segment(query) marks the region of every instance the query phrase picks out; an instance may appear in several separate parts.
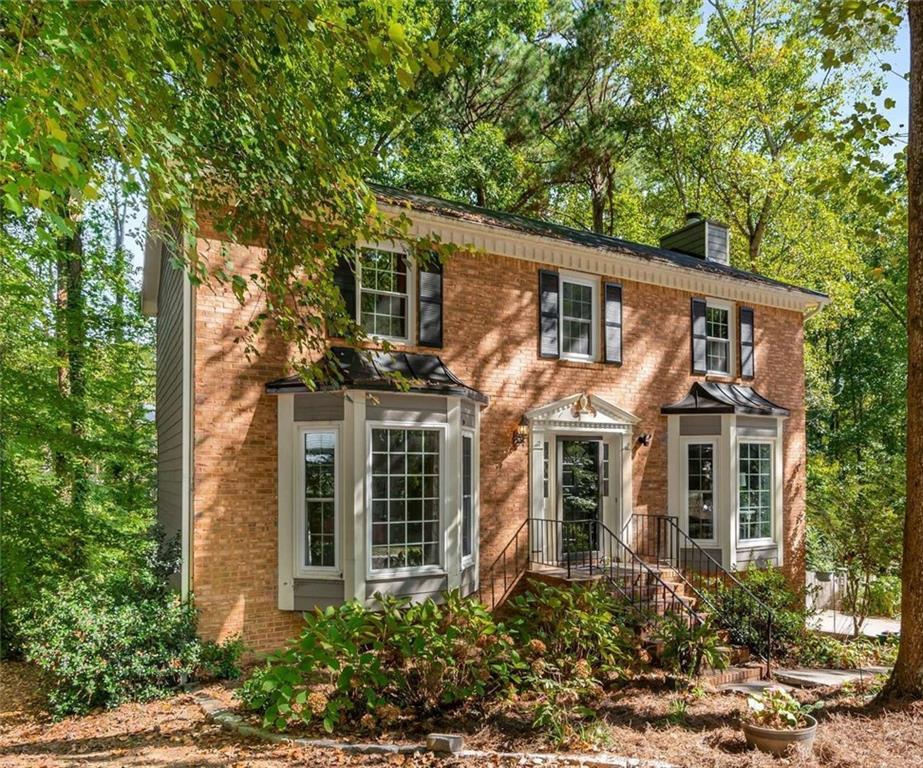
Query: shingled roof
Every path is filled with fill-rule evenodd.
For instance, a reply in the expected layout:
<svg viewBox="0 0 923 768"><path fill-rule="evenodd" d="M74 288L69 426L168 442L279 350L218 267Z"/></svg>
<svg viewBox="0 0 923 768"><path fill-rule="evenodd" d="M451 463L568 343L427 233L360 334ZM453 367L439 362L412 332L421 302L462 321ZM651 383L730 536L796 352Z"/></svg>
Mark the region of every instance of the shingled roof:
<svg viewBox="0 0 923 768"><path fill-rule="evenodd" d="M577 229L514 214L502 212L378 184L370 184L381 202L468 222L496 227L624 255L629 255L655 263L668 264L698 272L749 282L765 287L795 292L823 300L827 298L824 293L774 280L758 274L664 248L642 244L585 230Z"/></svg>

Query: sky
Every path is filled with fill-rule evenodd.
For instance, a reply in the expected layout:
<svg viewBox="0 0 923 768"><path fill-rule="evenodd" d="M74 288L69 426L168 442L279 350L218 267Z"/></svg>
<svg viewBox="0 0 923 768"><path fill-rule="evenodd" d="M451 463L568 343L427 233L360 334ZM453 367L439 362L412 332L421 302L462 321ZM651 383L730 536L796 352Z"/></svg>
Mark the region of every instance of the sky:
<svg viewBox="0 0 923 768"><path fill-rule="evenodd" d="M881 62L891 64L892 71L883 73L885 90L878 103L882 106L886 97L894 100L894 106L890 109L882 109L882 113L890 122L893 130L902 136L891 150L891 156L904 148L906 140L909 97L909 83L903 76L909 73L909 33L906 17L898 32L894 51L881 57ZM140 286L140 271L143 264L143 237L147 211L142 206L130 212L126 239L134 264L138 271L137 279Z"/></svg>

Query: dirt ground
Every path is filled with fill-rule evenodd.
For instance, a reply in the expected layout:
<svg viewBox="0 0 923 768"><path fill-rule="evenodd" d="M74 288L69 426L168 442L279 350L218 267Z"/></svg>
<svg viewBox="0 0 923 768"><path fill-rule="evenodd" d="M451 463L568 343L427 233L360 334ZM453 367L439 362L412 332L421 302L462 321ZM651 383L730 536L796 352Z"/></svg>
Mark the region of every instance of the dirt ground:
<svg viewBox="0 0 923 768"><path fill-rule="evenodd" d="M0 767L69 766L251 766L258 768L395 765L410 767L485 765L485 760L441 760L432 756L348 756L325 750L278 746L247 739L208 722L190 694L144 704L133 704L55 723L44 710L34 670L21 662L0 664ZM813 754L778 759L747 750L735 718L744 704L743 697L715 694L687 698L685 713L677 713L679 695L641 683L620 692L605 705L605 748L619 755L660 760L691 768L731 768L780 766L850 768L923 768L923 701L882 711L860 695L831 698L827 692L828 707L820 714L821 725ZM467 743L473 748L542 748L515 711L498 707L487 714ZM227 690L216 687L211 691L224 701L232 701Z"/></svg>

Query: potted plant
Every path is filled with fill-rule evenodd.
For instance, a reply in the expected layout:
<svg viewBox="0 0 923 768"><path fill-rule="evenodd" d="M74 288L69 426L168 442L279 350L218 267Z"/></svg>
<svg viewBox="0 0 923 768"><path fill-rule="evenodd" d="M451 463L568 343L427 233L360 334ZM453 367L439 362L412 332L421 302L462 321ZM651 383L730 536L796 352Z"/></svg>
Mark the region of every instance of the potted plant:
<svg viewBox="0 0 923 768"><path fill-rule="evenodd" d="M760 694L748 697L748 711L743 722L744 735L748 744L762 751L781 756L793 745L805 745L810 751L814 742L818 722L810 713L824 706L823 701L812 704L802 704L784 689L777 687L770 687Z"/></svg>

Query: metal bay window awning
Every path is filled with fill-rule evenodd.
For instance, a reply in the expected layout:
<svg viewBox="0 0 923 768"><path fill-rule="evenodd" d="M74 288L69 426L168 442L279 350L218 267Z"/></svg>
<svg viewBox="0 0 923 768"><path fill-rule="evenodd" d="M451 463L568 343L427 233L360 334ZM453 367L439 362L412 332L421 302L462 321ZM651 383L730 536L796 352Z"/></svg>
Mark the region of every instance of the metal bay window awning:
<svg viewBox="0 0 923 768"><path fill-rule="evenodd" d="M484 405L488 404L488 397L477 390L464 384L445 364L438 356L434 355L401 352L361 351L347 347L332 347L331 351L335 361L328 372L317 382L316 391L325 391L353 389L405 391L398 382L402 381L408 385L406 391L427 394L464 397ZM268 382L265 386L268 394L285 394L310 392L299 376L292 376Z"/></svg>
<svg viewBox="0 0 923 768"><path fill-rule="evenodd" d="M773 403L748 386L713 382L695 382L685 397L679 401L661 408L661 413L666 415L683 414L730 414L777 417L789 417L789 410Z"/></svg>

